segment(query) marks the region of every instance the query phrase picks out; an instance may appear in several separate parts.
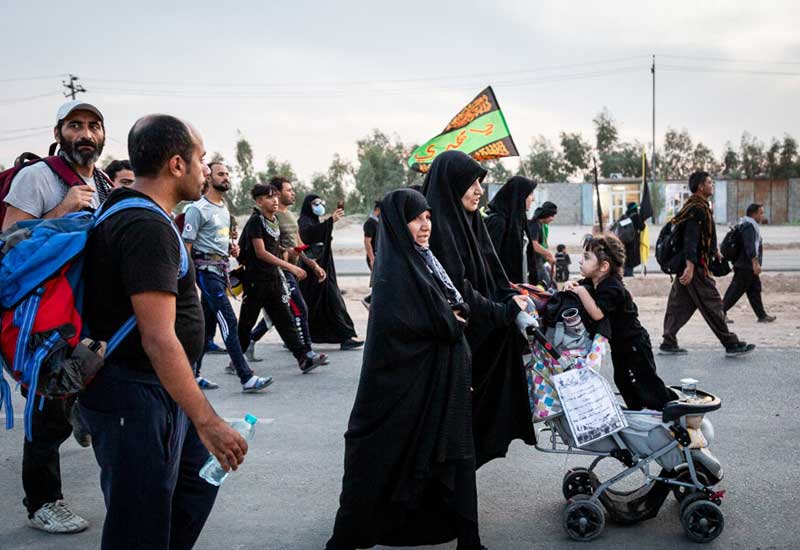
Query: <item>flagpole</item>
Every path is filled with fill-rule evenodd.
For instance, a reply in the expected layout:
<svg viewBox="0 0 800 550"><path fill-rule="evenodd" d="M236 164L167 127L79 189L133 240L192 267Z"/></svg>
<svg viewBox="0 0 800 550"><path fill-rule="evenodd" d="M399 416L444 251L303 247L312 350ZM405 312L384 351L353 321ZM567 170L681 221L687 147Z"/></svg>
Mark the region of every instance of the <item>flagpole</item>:
<svg viewBox="0 0 800 550"><path fill-rule="evenodd" d="M655 111L656 99L655 79L656 75L655 70L655 55L652 55L652 62L651 70L652 78L652 156L651 161L652 165L651 172L651 176L653 183L655 183L656 165L655 125L656 117Z"/></svg>
<svg viewBox="0 0 800 550"><path fill-rule="evenodd" d="M594 175L594 180L596 193L598 220L600 233L604 233L603 232L602 209L599 190L598 171L597 167L596 158L592 157L594 168L593 167Z"/></svg>

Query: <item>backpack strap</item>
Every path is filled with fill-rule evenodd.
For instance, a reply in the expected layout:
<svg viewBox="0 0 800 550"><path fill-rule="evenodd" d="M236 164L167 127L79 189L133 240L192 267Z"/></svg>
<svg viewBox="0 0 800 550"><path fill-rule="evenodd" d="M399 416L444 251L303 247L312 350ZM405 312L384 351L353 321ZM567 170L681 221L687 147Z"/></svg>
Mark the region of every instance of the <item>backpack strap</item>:
<svg viewBox="0 0 800 550"><path fill-rule="evenodd" d="M183 278L188 272L189 268L189 260L187 250L182 244L182 240L180 234L171 217L158 206L149 199L135 198L121 200L108 208L102 208L95 215L95 227L113 215L123 210L136 208L145 209L155 212L161 215L169 222L179 242L180 256L180 266L178 276L179 279ZM105 356L107 358L132 331L136 325L136 318L133 314L112 336L108 341Z"/></svg>
<svg viewBox="0 0 800 550"><path fill-rule="evenodd" d="M72 167L67 161L60 156L56 155L54 156L50 156L40 159L69 187L85 185L85 181L83 179Z"/></svg>

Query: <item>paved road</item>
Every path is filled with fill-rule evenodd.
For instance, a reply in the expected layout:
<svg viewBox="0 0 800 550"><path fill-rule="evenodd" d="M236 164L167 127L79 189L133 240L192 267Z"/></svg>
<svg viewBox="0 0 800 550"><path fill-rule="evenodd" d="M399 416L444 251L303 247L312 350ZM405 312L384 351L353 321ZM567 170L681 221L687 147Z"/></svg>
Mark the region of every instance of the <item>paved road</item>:
<svg viewBox="0 0 800 550"><path fill-rule="evenodd" d="M207 393L217 410L228 418L251 412L259 417L258 432L243 469L226 480L197 549L321 550L330 531L336 509L342 471L343 433L356 388L360 364L360 352L331 351L332 365L303 376L270 334L270 343L259 346L258 353L271 356L268 364L258 363L258 371L274 375L275 385L263 395L242 395L234 378L221 374L226 358L214 355L205 364L206 375L223 384L221 389ZM670 383L686 375L699 379L702 387L721 395L724 408L712 417L718 435L712 449L726 469L725 532L711 548L796 548L797 458L800 451L800 427L797 394L800 378L793 350L765 350L746 358L726 359L719 349L692 350L688 358L658 358L661 375ZM515 442L507 459L494 461L479 471L480 520L484 543L492 550L522 550L553 548L590 548L567 540L560 525L562 475L570 466L585 464L583 460L546 455ZM98 548L104 509L92 451L80 448L70 439L62 449L64 492L73 507L93 523L86 533L65 537L44 534L27 528L21 504L22 490L19 475L23 434L20 426L11 432L0 431L0 549L9 550ZM685 538L678 522L676 502L670 498L656 519L631 527L609 525L601 538L590 544L595 549L656 549L699 548ZM15 393L15 412L22 411L22 399ZM455 544L438 547L453 550Z"/></svg>
<svg viewBox="0 0 800 550"><path fill-rule="evenodd" d="M800 272L800 250L786 249L764 251L764 272ZM338 276L368 275L369 271L363 256L335 256L335 263ZM648 273L662 273L652 253L647 263ZM579 271L578 262L581 256L572 253L571 258L570 272L577 275ZM637 268L635 273L639 273L641 268Z"/></svg>

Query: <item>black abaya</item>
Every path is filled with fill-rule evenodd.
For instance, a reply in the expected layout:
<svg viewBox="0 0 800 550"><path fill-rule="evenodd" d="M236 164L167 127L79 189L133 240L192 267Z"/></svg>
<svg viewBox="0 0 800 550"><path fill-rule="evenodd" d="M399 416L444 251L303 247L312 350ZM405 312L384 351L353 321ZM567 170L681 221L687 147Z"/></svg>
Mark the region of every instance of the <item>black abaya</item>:
<svg viewBox="0 0 800 550"><path fill-rule="evenodd" d="M499 190L488 206L485 224L506 275L511 282L520 283L527 283L527 275L524 270L525 240L530 241L525 204L528 196L535 190L536 184L530 179L520 176L515 176L508 180L506 184ZM494 273L495 280L503 278L501 273Z"/></svg>
<svg viewBox="0 0 800 550"><path fill-rule="evenodd" d="M437 544L452 540L466 526L477 538L477 498L475 486L475 460L471 425L470 350L442 288L424 262L405 223L428 209L423 196L415 191L404 189L389 193L383 201L381 220L381 245L376 256L369 321L359 386L345 437L345 459L342 491L333 537L326 548L368 548L378 544L397 546Z"/></svg>
<svg viewBox="0 0 800 550"><path fill-rule="evenodd" d="M503 271L479 212L468 213L462 206L461 198L474 181L485 177L486 171L475 161L463 153L451 151L440 154L432 164L425 180L424 191L431 208L434 220L430 242L431 248L470 307L471 315L466 333L473 357L473 423L477 466L505 455L511 440L520 439L532 445L535 441L522 356L526 343L513 322L520 309L510 298L515 294L506 278L494 275Z"/></svg>
<svg viewBox="0 0 800 550"><path fill-rule="evenodd" d="M321 284L308 266L304 267L308 275L306 279L298 283L308 308L308 318L311 340L315 343L341 343L356 337L356 333L353 322L348 313L338 285L332 251L332 237L334 220L330 218L324 222L320 222L318 217L311 211L311 204L318 196L312 194L305 197L298 221L300 236L303 242L311 245L322 244L321 252L316 261L325 270L327 277Z"/></svg>

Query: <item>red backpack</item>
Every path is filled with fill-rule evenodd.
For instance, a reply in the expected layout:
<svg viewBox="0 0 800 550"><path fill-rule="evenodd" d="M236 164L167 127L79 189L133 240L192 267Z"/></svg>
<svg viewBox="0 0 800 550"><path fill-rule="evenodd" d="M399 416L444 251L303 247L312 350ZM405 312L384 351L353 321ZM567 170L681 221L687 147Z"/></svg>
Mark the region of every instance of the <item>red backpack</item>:
<svg viewBox="0 0 800 550"><path fill-rule="evenodd" d="M10 191L11 185L15 176L23 169L39 162L43 162L69 187L84 185L85 183L81 177L69 164L66 160L59 156L49 156L42 158L32 153L22 153L16 160L13 167L1 172L0 173L0 225L1 227L7 210L5 199ZM102 176L108 178L101 172Z"/></svg>

